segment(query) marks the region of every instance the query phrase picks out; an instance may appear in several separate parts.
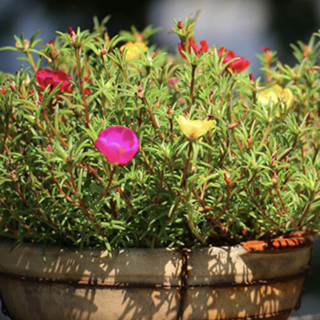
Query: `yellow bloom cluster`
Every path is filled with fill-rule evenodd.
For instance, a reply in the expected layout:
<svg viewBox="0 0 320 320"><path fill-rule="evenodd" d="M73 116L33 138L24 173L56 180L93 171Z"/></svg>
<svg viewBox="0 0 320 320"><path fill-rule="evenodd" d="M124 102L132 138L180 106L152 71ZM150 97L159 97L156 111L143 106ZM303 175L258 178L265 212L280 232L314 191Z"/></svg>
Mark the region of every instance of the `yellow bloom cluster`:
<svg viewBox="0 0 320 320"><path fill-rule="evenodd" d="M147 46L142 42L132 42L130 41L121 46L120 49L123 52L125 52L125 59L126 61L130 61L136 59L141 58L142 52L146 52L147 50Z"/></svg>

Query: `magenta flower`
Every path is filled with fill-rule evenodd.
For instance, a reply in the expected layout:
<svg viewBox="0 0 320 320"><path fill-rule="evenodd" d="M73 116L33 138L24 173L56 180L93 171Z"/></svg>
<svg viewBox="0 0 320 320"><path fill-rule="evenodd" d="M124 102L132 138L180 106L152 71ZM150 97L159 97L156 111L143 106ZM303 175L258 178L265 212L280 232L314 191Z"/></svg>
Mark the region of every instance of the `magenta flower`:
<svg viewBox="0 0 320 320"><path fill-rule="evenodd" d="M101 131L100 132L98 138L95 143L96 147L104 154L109 162L114 163L122 164L126 164L134 157L137 152L139 148L139 140L135 133L132 129L120 126L111 126Z"/></svg>

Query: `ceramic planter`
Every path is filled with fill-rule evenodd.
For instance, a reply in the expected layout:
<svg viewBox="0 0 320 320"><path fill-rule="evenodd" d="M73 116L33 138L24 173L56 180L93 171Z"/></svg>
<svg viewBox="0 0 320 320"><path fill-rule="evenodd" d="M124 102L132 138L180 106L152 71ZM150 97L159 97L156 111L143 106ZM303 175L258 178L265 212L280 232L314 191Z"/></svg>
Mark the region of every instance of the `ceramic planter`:
<svg viewBox="0 0 320 320"><path fill-rule="evenodd" d="M0 293L4 304L14 320L68 320L75 319L80 320L137 319L141 320L202 319L287 319L290 314L298 305L305 276L308 269L312 250L312 240L304 239L294 246L282 245L280 251L275 243L267 246L257 243L252 243L230 247L214 247L191 250L145 249L133 249L129 251L121 251L118 257L112 257L105 251L73 251L69 249L53 248L46 248L46 264L43 260L42 247L30 245L19 246L10 251L12 244L7 242L0 243Z"/></svg>

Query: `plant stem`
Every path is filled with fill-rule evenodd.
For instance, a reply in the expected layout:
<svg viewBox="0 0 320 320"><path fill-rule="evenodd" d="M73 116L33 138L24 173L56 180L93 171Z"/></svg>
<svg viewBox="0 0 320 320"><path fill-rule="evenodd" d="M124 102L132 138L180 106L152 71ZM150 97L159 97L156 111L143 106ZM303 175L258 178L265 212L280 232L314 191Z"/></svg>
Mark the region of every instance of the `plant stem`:
<svg viewBox="0 0 320 320"><path fill-rule="evenodd" d="M308 204L305 208L305 210L304 210L302 215L298 223L298 226L301 227L301 224L302 226L304 220L310 209L314 198L316 194L316 192L314 191L312 191L310 197L309 203Z"/></svg>
<svg viewBox="0 0 320 320"><path fill-rule="evenodd" d="M181 179L180 187L185 187L185 182L187 174L188 168L189 170L189 165L191 158L192 145L192 141L189 142L189 143L187 159L186 160L183 172L182 181Z"/></svg>
<svg viewBox="0 0 320 320"><path fill-rule="evenodd" d="M191 75L190 93L190 110L192 106L193 105L194 95L194 87L195 73L197 65L192 64Z"/></svg>
<svg viewBox="0 0 320 320"><path fill-rule="evenodd" d="M28 58L34 72L37 72L38 69L31 53L32 52L27 51L25 52Z"/></svg>
<svg viewBox="0 0 320 320"><path fill-rule="evenodd" d="M115 172L116 172L118 167L119 166L115 165L112 170L109 177L109 182L104 192L101 193L99 198L98 201L101 201L103 197L107 195L109 192L109 190L111 186Z"/></svg>
<svg viewBox="0 0 320 320"><path fill-rule="evenodd" d="M159 129L159 126L154 116L151 108L145 97L143 97L142 100L143 102L146 106L152 121L154 126L157 130L158 135L161 141L165 140L164 139Z"/></svg>
<svg viewBox="0 0 320 320"><path fill-rule="evenodd" d="M6 200L0 197L0 201L10 213L14 219L18 221L23 227L38 238L40 239L41 237L38 233L33 230L32 229L29 225L19 218L11 208L7 205Z"/></svg>
<svg viewBox="0 0 320 320"><path fill-rule="evenodd" d="M192 207L192 205L188 203L187 207L188 207L187 211L188 217L188 224L190 228L191 231L200 242L203 246L206 246L207 244L205 240L199 232L196 227L193 220Z"/></svg>
<svg viewBox="0 0 320 320"><path fill-rule="evenodd" d="M68 172L69 172L72 186L76 194L76 198L78 199L80 206L88 219L92 222L94 226L102 237L105 238L105 236L104 232L99 224L94 220L94 216L92 215L88 212L88 208L83 201L79 194L75 181L72 168L73 164L72 158L67 160L67 164Z"/></svg>
<svg viewBox="0 0 320 320"><path fill-rule="evenodd" d="M77 65L78 77L81 91L84 109L85 109L86 121L87 127L90 128L90 120L88 110L88 106L86 98L85 91L83 83L82 74L81 70L82 70L81 66L80 47L76 46L75 47L75 52Z"/></svg>

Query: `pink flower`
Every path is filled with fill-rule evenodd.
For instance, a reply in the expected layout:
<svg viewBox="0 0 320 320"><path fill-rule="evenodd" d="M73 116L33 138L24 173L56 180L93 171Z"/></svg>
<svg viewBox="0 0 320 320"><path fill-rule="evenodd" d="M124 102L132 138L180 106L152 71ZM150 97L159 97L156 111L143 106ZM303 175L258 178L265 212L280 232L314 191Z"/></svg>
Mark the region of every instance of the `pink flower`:
<svg viewBox="0 0 320 320"><path fill-rule="evenodd" d="M218 50L218 55L220 58L223 54L224 55L222 63L225 64L229 62L230 60L237 59L233 61L227 66L234 72L240 72L245 70L250 64L249 60L248 60L245 58L236 56L234 52L232 50L228 50L224 47L223 47Z"/></svg>
<svg viewBox="0 0 320 320"><path fill-rule="evenodd" d="M189 38L189 45L188 52L191 53L191 47L197 56L199 56L201 52L207 52L208 50L208 45L207 41L204 40L200 41L200 45L194 42L192 38ZM178 44L178 48L181 56L185 59L187 59L182 51L186 51L185 45L182 42Z"/></svg>
<svg viewBox="0 0 320 320"><path fill-rule="evenodd" d="M139 148L139 140L135 133L132 129L120 126L110 126L100 132L98 138L95 143L95 145L98 149L98 150L104 154L109 162L114 163L122 164L126 164L134 157L137 152Z"/></svg>
<svg viewBox="0 0 320 320"><path fill-rule="evenodd" d="M53 90L53 89L61 83L60 88L59 86L59 91L64 92L70 92L72 91L72 87L70 82L71 76L68 76L65 72L61 70L39 69L36 73L35 77L37 82L44 91L49 85L49 91Z"/></svg>

